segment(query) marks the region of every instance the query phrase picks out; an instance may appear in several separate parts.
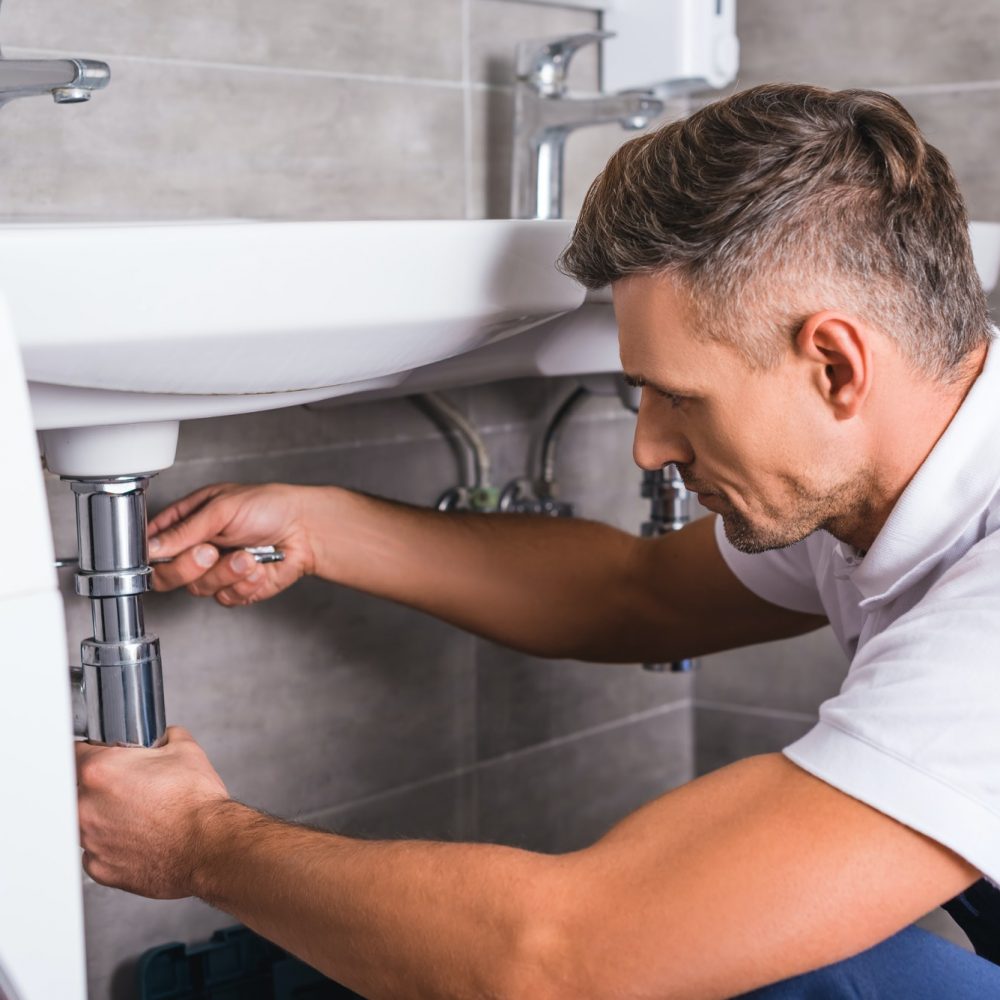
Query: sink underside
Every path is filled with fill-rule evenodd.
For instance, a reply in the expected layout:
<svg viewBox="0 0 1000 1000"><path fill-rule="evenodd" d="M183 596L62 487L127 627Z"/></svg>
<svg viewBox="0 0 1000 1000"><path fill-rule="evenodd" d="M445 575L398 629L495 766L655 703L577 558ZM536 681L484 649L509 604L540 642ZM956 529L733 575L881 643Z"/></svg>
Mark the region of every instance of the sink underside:
<svg viewBox="0 0 1000 1000"><path fill-rule="evenodd" d="M129 393L122 419L163 419L169 396L244 397L242 410L281 405L285 393L336 395L353 385L360 389L391 384L411 370L488 345L580 306L584 290L553 266L571 232L570 221L492 221L414 222L199 223L127 225L41 225L0 227L0 281L29 382L40 384L33 395L48 405L61 387L92 391L71 394L80 423L88 423L87 400L101 401L102 421L108 417L109 394ZM234 411L217 400L203 407L179 400L177 417ZM155 398L157 413L144 414L138 394ZM54 426L42 412L40 426Z"/></svg>

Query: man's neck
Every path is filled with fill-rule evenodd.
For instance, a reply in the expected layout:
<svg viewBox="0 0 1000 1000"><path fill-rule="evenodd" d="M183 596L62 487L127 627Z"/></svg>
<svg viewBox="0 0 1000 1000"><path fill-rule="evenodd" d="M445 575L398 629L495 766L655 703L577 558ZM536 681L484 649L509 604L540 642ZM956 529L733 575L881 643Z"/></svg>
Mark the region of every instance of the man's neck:
<svg viewBox="0 0 1000 1000"><path fill-rule="evenodd" d="M971 354L960 378L947 385L914 378L894 380L893 395L885 397L877 439L872 449L873 458L870 469L864 473L865 488L859 490L849 512L832 520L825 526L830 535L864 553L870 548L904 491L932 451L959 410L972 386L982 371L987 352L985 345Z"/></svg>

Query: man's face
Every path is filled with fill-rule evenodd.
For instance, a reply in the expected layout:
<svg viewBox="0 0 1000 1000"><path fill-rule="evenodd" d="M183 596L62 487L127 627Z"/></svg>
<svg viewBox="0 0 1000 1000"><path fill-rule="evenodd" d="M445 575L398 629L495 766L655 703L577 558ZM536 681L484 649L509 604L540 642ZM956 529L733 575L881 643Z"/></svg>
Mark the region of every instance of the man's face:
<svg viewBox="0 0 1000 1000"><path fill-rule="evenodd" d="M741 551L757 552L789 545L827 524L862 501L864 475L850 444L850 429L834 418L823 396L823 367L798 355L790 345L786 356L770 370L754 370L732 346L694 336L682 292L666 277L634 276L615 283L613 293L624 373L643 386L634 444L634 457L640 468L657 469L672 461L704 507L721 514L728 539Z"/></svg>

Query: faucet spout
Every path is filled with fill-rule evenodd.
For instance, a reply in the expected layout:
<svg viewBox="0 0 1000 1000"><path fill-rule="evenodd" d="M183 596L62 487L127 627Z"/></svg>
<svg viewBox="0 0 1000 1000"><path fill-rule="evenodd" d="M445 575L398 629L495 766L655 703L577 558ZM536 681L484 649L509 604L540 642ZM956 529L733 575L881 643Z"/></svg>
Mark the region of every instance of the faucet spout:
<svg viewBox="0 0 1000 1000"><path fill-rule="evenodd" d="M0 58L0 106L16 98L51 94L56 103L77 103L89 100L93 91L106 87L110 79L110 69L105 62L86 59L10 59Z"/></svg>
<svg viewBox="0 0 1000 1000"><path fill-rule="evenodd" d="M567 137L576 129L604 124L617 123L626 130L644 129L663 109L663 101L643 91L588 97L543 97L527 87L519 87L515 101L515 133L512 178L512 217L549 219L562 217L563 199L564 150Z"/></svg>
<svg viewBox="0 0 1000 1000"><path fill-rule="evenodd" d="M512 171L511 213L514 218L560 218L562 214L562 186L565 141L571 132L580 128L616 122L624 128L631 130L643 128L664 109L663 102L648 92L634 91L592 96L573 96L568 93L567 76L571 60L581 48L613 37L613 33L600 31L554 39L521 43L517 48Z"/></svg>

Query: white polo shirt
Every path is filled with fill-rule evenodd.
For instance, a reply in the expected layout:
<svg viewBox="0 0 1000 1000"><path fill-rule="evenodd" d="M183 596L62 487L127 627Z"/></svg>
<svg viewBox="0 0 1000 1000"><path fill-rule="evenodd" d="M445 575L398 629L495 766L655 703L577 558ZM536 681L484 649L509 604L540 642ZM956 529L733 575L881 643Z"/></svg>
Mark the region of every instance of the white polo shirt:
<svg viewBox="0 0 1000 1000"><path fill-rule="evenodd" d="M726 539L717 518L716 535L724 560L746 587L776 605L827 616L852 665L839 694L821 705L817 726L783 752L804 770L954 850L997 884L1000 875L1000 343L990 348L983 370L940 440L908 485L870 549L863 557L822 530L785 549L754 555L740 553Z"/></svg>

